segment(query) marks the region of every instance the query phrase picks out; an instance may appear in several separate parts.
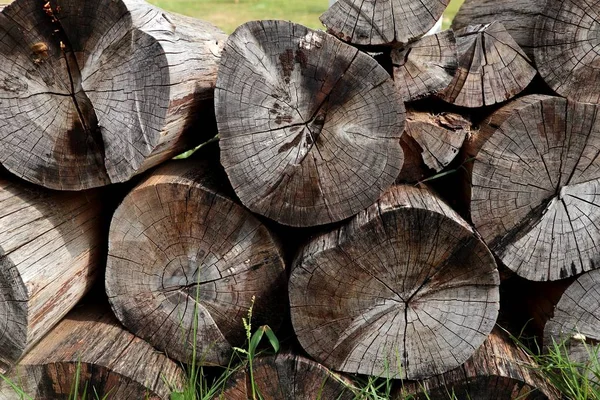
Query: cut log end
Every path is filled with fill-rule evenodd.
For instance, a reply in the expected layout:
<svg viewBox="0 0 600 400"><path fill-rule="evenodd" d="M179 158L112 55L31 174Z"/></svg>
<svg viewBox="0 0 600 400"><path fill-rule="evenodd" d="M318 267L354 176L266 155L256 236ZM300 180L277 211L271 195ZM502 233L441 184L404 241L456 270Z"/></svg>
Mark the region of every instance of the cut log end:
<svg viewBox="0 0 600 400"><path fill-rule="evenodd" d="M541 281L561 279L600 267L599 248L600 233L597 222L600 203L600 161L598 150L600 146L600 120L597 106L573 102L560 98L545 96L527 96L505 106L492 115L471 144L470 155L477 156L473 166L471 212L473 222L485 241L506 266L524 278Z"/></svg>
<svg viewBox="0 0 600 400"><path fill-rule="evenodd" d="M470 25L456 32L456 37L458 48L458 70L452 82L439 96L446 101L459 106L474 108L491 105L509 100L524 90L534 78L537 72L531 65L531 61L506 30L502 24L498 22L484 25Z"/></svg>
<svg viewBox="0 0 600 400"><path fill-rule="evenodd" d="M219 53L226 36L209 24L166 14L146 3L103 0L91 3L74 0L43 2L17 0L0 12L0 132L0 162L13 173L34 183L55 189L79 190L128 180L134 175L175 155L195 141L186 137L188 126L202 101L212 97Z"/></svg>
<svg viewBox="0 0 600 400"><path fill-rule="evenodd" d="M405 108L389 75L369 56L327 34L284 21L258 21L245 24L230 36L222 57L215 96L217 120L220 134L221 159L238 197L250 210L290 226L310 226L326 224L348 218L373 203L398 175L403 159L399 141L404 128Z"/></svg>
<svg viewBox="0 0 600 400"><path fill-rule="evenodd" d="M456 367L469 358L494 326L499 309L498 274L493 257L467 224L453 211L429 192L411 187L392 187L377 203L355 217L347 226L315 238L302 251L295 261L290 278L289 291L293 326L303 348L316 359L332 369L347 372L407 379L418 379L441 373Z"/></svg>
<svg viewBox="0 0 600 400"><path fill-rule="evenodd" d="M279 247L265 227L245 209L228 198L215 183L226 181L225 177L216 178L210 171L218 168L195 160L170 162L157 170L130 193L114 214L110 232L106 284L110 302L117 316L127 328L177 360L191 362L193 347L196 346L197 362L206 365L226 365L230 361L232 346L241 346L245 340L242 318L246 317L254 296L253 325L267 324L276 329L280 324L285 305L279 299L285 286L285 270ZM195 318L198 322L197 335L193 337Z"/></svg>
<svg viewBox="0 0 600 400"><path fill-rule="evenodd" d="M374 46L401 43L408 43L428 32L438 22L450 0L425 0L417 1L383 0L366 1L360 0L339 0L330 7L321 17L321 21L328 28L328 32L343 40L353 44Z"/></svg>

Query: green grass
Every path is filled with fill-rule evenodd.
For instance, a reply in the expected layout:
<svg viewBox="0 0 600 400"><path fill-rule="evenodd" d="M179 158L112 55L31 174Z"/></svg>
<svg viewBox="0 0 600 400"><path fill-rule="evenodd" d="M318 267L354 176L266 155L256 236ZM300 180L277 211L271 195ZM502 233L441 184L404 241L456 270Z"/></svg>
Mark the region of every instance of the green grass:
<svg viewBox="0 0 600 400"><path fill-rule="evenodd" d="M324 28L318 18L328 8L328 0L237 0L189 0L150 0L150 2L166 10L209 21L228 33L232 32L240 25L250 20L271 19L289 20L312 28L319 29ZM444 26L448 27L451 20L464 0L452 0L444 16Z"/></svg>

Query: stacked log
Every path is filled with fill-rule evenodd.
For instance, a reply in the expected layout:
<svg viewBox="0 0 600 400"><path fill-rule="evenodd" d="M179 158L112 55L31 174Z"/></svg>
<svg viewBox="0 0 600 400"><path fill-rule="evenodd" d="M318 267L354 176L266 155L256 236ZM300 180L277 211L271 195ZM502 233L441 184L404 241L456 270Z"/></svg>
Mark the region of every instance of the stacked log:
<svg viewBox="0 0 600 400"><path fill-rule="evenodd" d="M140 0L106 0L91 2L67 0L45 2L17 0L0 12L0 163L13 173L34 183L54 189L79 190L129 180L132 176L175 156L202 140L194 132L198 117L210 109L218 61L225 35L210 24L185 17L168 14Z"/></svg>
<svg viewBox="0 0 600 400"><path fill-rule="evenodd" d="M128 399L167 399L173 390L181 390L185 378L184 371L175 363L162 354L155 351L149 344L129 333L121 327L108 308L88 305L74 310L62 321L22 359L0 387L0 398L8 400L24 398L7 382L14 384L27 396L40 400L79 398L85 392L94 394L95 398ZM79 379L78 393L73 392L77 385Z"/></svg>
<svg viewBox="0 0 600 400"><path fill-rule="evenodd" d="M245 339L245 332L242 320L253 306L253 325L269 324L273 329L281 325L284 309L281 297L285 295L285 272L280 245L264 225L234 200L223 172L208 161L192 160L169 162L148 176L128 194L114 214L110 230L106 282L106 290L112 307L119 320L131 331L171 357L184 362L196 362L208 365L226 365L230 362L233 346L243 346ZM191 359L195 350L197 360Z"/></svg>
<svg viewBox="0 0 600 400"><path fill-rule="evenodd" d="M0 180L0 373L4 373L72 309L91 287L103 263L105 248L105 233L100 193L93 191L74 193L63 193L43 189L20 181L3 171Z"/></svg>

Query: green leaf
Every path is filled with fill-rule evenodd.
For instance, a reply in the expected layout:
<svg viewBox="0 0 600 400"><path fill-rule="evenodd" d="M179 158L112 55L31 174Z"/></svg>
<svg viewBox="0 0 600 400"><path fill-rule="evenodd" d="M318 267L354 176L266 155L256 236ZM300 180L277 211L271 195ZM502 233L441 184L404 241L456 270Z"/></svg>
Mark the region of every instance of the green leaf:
<svg viewBox="0 0 600 400"><path fill-rule="evenodd" d="M252 336L249 343L248 350L249 355L253 356L255 354L259 344L263 336L264 332L264 331L263 327L260 327Z"/></svg>
<svg viewBox="0 0 600 400"><path fill-rule="evenodd" d="M180 392L172 392L170 395L170 400L184 400L184 393Z"/></svg>
<svg viewBox="0 0 600 400"><path fill-rule="evenodd" d="M261 328L264 328L265 332L266 335L275 353L277 353L278 352L280 348L280 344L278 339L275 334L272 330L268 325L266 325Z"/></svg>

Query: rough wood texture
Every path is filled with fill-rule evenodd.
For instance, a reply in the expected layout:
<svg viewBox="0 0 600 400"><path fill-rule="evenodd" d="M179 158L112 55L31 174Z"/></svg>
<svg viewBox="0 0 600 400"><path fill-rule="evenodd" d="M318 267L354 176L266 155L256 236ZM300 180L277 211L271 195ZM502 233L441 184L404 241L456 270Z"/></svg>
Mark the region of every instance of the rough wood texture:
<svg viewBox="0 0 600 400"><path fill-rule="evenodd" d="M477 157L473 164L471 213L474 225L492 250L508 268L525 278L540 281L561 279L600 267L599 251L600 235L599 191L600 181L600 120L597 106L569 101L555 97L534 95L521 98L501 108L488 118L469 146L468 154Z"/></svg>
<svg viewBox="0 0 600 400"><path fill-rule="evenodd" d="M137 174L172 157L200 139L192 127L204 110L211 110L219 55L226 36L210 24L185 17L168 14L140 0L107 0L91 1L69 0L51 1L17 0L0 12L0 162L13 173L34 183L55 189L76 190L125 181Z"/></svg>
<svg viewBox="0 0 600 400"><path fill-rule="evenodd" d="M242 346L245 339L242 318L246 317L255 295L253 326L268 324L275 329L280 325L285 302L280 301L284 295L286 277L279 247L270 233L253 215L228 197L225 173L216 173L218 166L197 160L173 161L156 170L133 190L124 200L114 215L110 231L106 286L110 302L118 318L129 330L177 360L189 362L192 356L193 343L197 345L197 361L202 364L225 365L230 361L232 346ZM198 334L193 337L194 315L196 309L198 317Z"/></svg>
<svg viewBox="0 0 600 400"><path fill-rule="evenodd" d="M242 25L230 37L223 52L215 95L217 121L221 138L221 161L239 198L249 209L286 225L297 226L313 226L337 221L350 217L373 203L398 175L403 158L399 140L404 128L405 111L403 103L386 71L372 58L328 34L283 21L255 21Z"/></svg>
<svg viewBox="0 0 600 400"><path fill-rule="evenodd" d="M600 363L599 345L600 341L600 270L594 270L581 275L567 288L554 309L554 314L545 325L544 332L544 347L551 346L555 343L564 343L568 350L569 359L576 363L589 364L591 354L597 354ZM590 377L597 382L600 376ZM584 336L578 339L576 334Z"/></svg>
<svg viewBox="0 0 600 400"><path fill-rule="evenodd" d="M456 41L453 31L447 30L438 34L426 36L400 49L392 49L391 54L395 84L405 101L412 101L445 90L453 79L458 66Z"/></svg>
<svg viewBox="0 0 600 400"><path fill-rule="evenodd" d="M20 386L27 395L37 400L68 400L77 375L77 368L79 363L80 395L87 384L87 395L102 398L107 395L109 399L168 399L171 391L169 386L180 390L185 379L185 373L178 365L154 349L147 343L124 330L108 308L89 305L75 309L62 321L22 359L8 377L12 381ZM4 400L22 399L3 381L0 390L0 397Z"/></svg>
<svg viewBox="0 0 600 400"><path fill-rule="evenodd" d="M427 191L408 186L397 186L388 190L378 202L359 214L343 227L314 238L302 250L294 262L289 283L289 291L292 322L299 341L307 353L326 366L338 371L408 379L420 379L445 372L463 363L485 339L494 326L499 308L499 279L494 260L488 249L474 234L470 226L445 204Z"/></svg>
<svg viewBox="0 0 600 400"><path fill-rule="evenodd" d="M64 193L45 190L4 175L0 177L0 372L4 372L54 326L79 301L92 285L95 279L105 251L105 232L98 192Z"/></svg>
<svg viewBox="0 0 600 400"><path fill-rule="evenodd" d="M439 96L446 101L461 106L473 108L491 105L509 100L524 90L533 79L537 72L530 64L530 60L506 30L501 23L494 22L487 25L471 25L456 32L456 37L458 48L458 60L459 66L452 82Z"/></svg>
<svg viewBox="0 0 600 400"><path fill-rule="evenodd" d="M339 0L334 4L321 16L321 20L330 33L345 41L359 45L385 45L399 43L407 43L424 35L434 26L442 15L450 0L372 0L368 1L360 0Z"/></svg>
<svg viewBox="0 0 600 400"><path fill-rule="evenodd" d="M562 96L577 101L600 104L600 6L597 1L589 0L550 0L545 8L542 14L538 19L534 38L536 63L541 76L550 87Z"/></svg>
<svg viewBox="0 0 600 400"><path fill-rule="evenodd" d="M405 157L403 166L397 182L415 183L432 176L446 167L454 160L465 140L470 135L471 127L470 122L458 114L448 113L435 114L419 111L409 110L407 114L407 126L405 134L402 136L401 143Z"/></svg>
<svg viewBox="0 0 600 400"><path fill-rule="evenodd" d="M253 371L256 388L264 400L328 399L343 400L352 400L357 398L351 388L352 382L328 370L321 365L315 362L300 356L284 353L276 356L259 358L253 364ZM252 392L249 383L249 371L245 369L235 374L228 383L224 391L214 398L221 400L247 400L252 398Z"/></svg>
<svg viewBox="0 0 600 400"><path fill-rule="evenodd" d="M451 28L456 31L471 25L480 24L487 24L496 21L500 22L532 61L534 58L534 36L537 18L542 12L546 4L547 0L466 0L459 10L452 23Z"/></svg>
<svg viewBox="0 0 600 400"><path fill-rule="evenodd" d="M510 338L501 328L495 327L482 346L478 348L474 355L461 366L444 374L422 381L417 384L410 384L396 396L397 400L405 399L407 393L418 393L416 399L444 399L449 398L487 400L504 400L508 399L537 400L547 399L556 400L560 399L559 394L535 368L535 363L522 349L518 348Z"/></svg>

